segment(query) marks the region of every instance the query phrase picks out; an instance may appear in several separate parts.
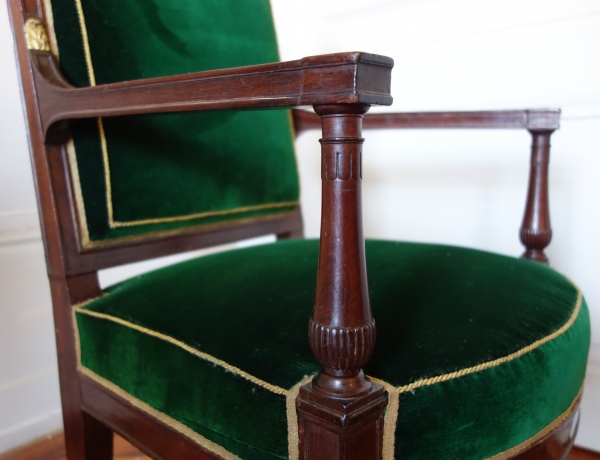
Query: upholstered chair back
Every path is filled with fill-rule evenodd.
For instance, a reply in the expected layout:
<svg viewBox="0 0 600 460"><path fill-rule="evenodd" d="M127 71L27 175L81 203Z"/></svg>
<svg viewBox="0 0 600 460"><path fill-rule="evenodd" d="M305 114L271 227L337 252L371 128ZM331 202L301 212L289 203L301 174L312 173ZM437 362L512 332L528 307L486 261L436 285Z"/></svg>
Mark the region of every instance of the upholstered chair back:
<svg viewBox="0 0 600 460"><path fill-rule="evenodd" d="M74 122L72 126L73 141L69 146L69 159L84 247L124 238L140 238L149 234L177 232L193 226L224 225L228 223L267 218L289 212L297 205L299 192L289 110L248 110L244 111L214 111L160 115L128 116ZM279 57L269 0L46 0L47 15L52 17L51 43L65 77L74 85L79 87L278 61Z"/></svg>

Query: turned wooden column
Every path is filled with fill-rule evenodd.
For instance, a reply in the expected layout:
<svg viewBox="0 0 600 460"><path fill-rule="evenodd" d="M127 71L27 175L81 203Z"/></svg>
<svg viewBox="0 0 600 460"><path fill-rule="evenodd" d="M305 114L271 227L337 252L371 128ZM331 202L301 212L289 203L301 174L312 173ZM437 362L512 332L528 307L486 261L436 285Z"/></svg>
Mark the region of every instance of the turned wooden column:
<svg viewBox="0 0 600 460"><path fill-rule="evenodd" d="M368 294L361 206L362 150L362 118L370 106L362 104L315 106L315 110L322 120L322 212L319 261L314 310L309 323L309 342L315 357L324 367L311 383L301 388L297 402L299 414L300 458L308 460L341 459L373 460L381 458L381 440L383 425L383 410L387 402L383 388L369 380L361 369L371 356L375 343L375 322L372 316Z"/></svg>
<svg viewBox="0 0 600 460"><path fill-rule="evenodd" d="M552 237L550 221L548 194L548 171L550 151L550 137L554 130L530 130L532 137L532 144L530 174L527 198L523 220L520 231L520 238L526 250L521 257L546 264L549 264L543 249L548 246Z"/></svg>

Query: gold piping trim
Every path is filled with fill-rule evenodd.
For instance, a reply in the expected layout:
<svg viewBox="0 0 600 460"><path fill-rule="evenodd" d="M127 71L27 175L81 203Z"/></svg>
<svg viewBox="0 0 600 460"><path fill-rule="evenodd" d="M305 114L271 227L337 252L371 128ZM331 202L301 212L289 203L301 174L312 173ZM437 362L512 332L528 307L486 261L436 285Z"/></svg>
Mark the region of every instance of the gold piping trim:
<svg viewBox="0 0 600 460"><path fill-rule="evenodd" d="M96 86L96 83L89 44L87 29L85 19L81 2L81 0L75 0L76 7L81 31L82 35L82 40L84 48L84 52L90 85L92 86Z"/></svg>
<svg viewBox="0 0 600 460"><path fill-rule="evenodd" d="M81 245L86 247L90 244L89 233L85 211L78 164L73 139L71 138L67 143L66 148L68 159L69 169L70 169L75 198L75 201L80 229Z"/></svg>
<svg viewBox="0 0 600 460"><path fill-rule="evenodd" d="M96 374L92 371L80 365L78 370L87 377L124 399L134 406L143 411L191 439L209 451L217 455L226 460L240 460L240 458L219 445L200 435L181 423L174 419L155 409L149 405L131 395L116 385Z"/></svg>
<svg viewBox="0 0 600 460"><path fill-rule="evenodd" d="M114 228L117 224L114 220L112 192L112 184L111 179L106 137L102 118L98 118L97 120L100 139L105 180L106 194L106 199L109 227Z"/></svg>
<svg viewBox="0 0 600 460"><path fill-rule="evenodd" d="M566 410L547 426L533 436L518 445L491 457L487 460L503 460L511 458L517 454L524 451L548 435L562 424L571 414L579 401L583 390L581 388L578 394Z"/></svg>
<svg viewBox="0 0 600 460"><path fill-rule="evenodd" d="M573 313L567 322L560 328L551 334L509 355L471 367L450 373L431 378L419 380L412 383L398 388L399 393L408 392L420 387L427 386L450 380L491 368L518 358L528 353L561 335L569 329L578 317L582 302L582 294L578 287L573 285L577 290L578 295Z"/></svg>
<svg viewBox="0 0 600 460"><path fill-rule="evenodd" d="M75 341L75 347L78 367L80 367L82 361L81 358L81 350L79 329L76 316L76 312L92 302L107 294L103 293L97 297L92 298L79 303L72 306L72 319L74 331Z"/></svg>
<svg viewBox="0 0 600 460"><path fill-rule="evenodd" d="M369 376L372 381L381 385L382 385L388 394L388 402L384 418L382 458L384 460L394 460L395 442L395 434L399 409L399 395L400 393L396 387L382 380Z"/></svg>
<svg viewBox="0 0 600 460"><path fill-rule="evenodd" d="M118 243L140 241L147 240L153 238L160 238L173 235L186 234L194 234L200 229L207 231L221 227L225 227L247 223L256 222L275 219L291 215L294 211L287 211L276 214L235 219L224 222L218 222L210 224L198 224L193 226L160 231L150 231L141 235L132 235L112 238L107 240L90 241L84 246L86 249L95 248L109 247Z"/></svg>
<svg viewBox="0 0 600 460"><path fill-rule="evenodd" d="M286 396L286 410L288 429L288 456L289 460L299 460L299 438L298 417L296 407L296 400L298 396L300 387L310 382L314 377L314 375L304 378L289 390Z"/></svg>
<svg viewBox="0 0 600 460"><path fill-rule="evenodd" d="M180 221L212 216L226 215L257 210L295 206L299 205L299 201L291 201L289 202L285 202L248 206L226 210L214 211L210 211L181 216L170 217L151 219L146 219L124 222L113 222L113 227L128 227L147 224L171 222Z"/></svg>
<svg viewBox="0 0 600 460"><path fill-rule="evenodd" d="M73 308L76 312L88 315L94 317L114 322L121 325L162 340L172 344L198 357L221 367L228 371L248 380L255 384L272 392L277 394L284 395L288 394L286 389L271 384L211 355L200 351L172 337L149 329L110 315L83 309L79 306Z"/></svg>

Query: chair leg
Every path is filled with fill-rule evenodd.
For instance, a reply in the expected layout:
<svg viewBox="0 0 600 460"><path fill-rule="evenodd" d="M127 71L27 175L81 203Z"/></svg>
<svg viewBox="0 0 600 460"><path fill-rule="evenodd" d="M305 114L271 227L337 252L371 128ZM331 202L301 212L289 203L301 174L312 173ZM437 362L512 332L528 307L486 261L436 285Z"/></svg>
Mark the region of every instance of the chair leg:
<svg viewBox="0 0 600 460"><path fill-rule="evenodd" d="M311 384L301 387L297 401L299 416L300 460L380 460L382 453L383 412L387 402L384 389L367 378L360 368L369 360L375 344L375 323L373 319L368 294L362 225L361 195L362 161L362 118L370 106L361 104L315 106L315 111L321 116L323 129L322 158L323 200L319 260L314 311L309 323L309 342L314 355L324 367Z"/></svg>
<svg viewBox="0 0 600 460"><path fill-rule="evenodd" d="M110 429L87 413L80 410L76 412L71 411L69 416L64 417L64 428L66 451L68 460L111 460L113 457L113 433Z"/></svg>
<svg viewBox="0 0 600 460"><path fill-rule="evenodd" d="M49 275L53 303L57 350L59 358L58 362L66 451L68 460L111 460L113 456L113 433L109 428L82 410L80 381L77 367L78 359L75 338L75 326L73 322L72 305L100 294L96 273L91 273L69 277L57 275Z"/></svg>

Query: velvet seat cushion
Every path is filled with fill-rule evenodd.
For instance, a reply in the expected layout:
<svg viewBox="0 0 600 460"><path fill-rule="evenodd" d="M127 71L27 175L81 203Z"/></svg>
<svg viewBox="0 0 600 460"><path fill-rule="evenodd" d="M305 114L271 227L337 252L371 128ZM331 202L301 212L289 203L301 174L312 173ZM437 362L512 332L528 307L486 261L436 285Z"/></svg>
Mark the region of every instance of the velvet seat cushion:
<svg viewBox="0 0 600 460"><path fill-rule="evenodd" d="M386 420L387 457L395 440L395 457L411 459L477 459L491 457L528 442L563 417L579 394L583 381L590 337L588 310L577 288L556 271L536 263L475 250L445 246L367 240L366 248L370 295L377 326L377 341L374 355L364 371L385 383L391 401L399 395L399 411L388 405ZM318 248L317 240L291 240L207 256L139 276L108 289L105 295L76 308L82 371L147 411L179 427L227 458L266 459L287 458L294 449L288 443L288 402L298 384L320 370L308 346L307 327L314 295Z"/></svg>

